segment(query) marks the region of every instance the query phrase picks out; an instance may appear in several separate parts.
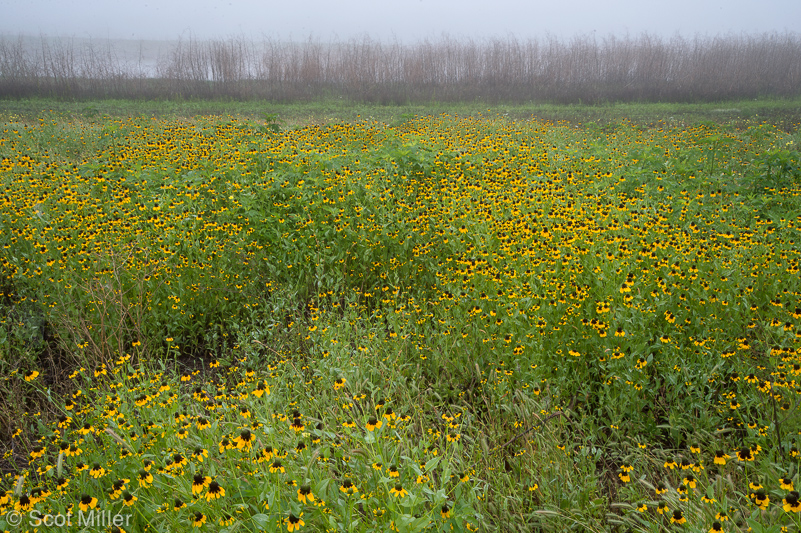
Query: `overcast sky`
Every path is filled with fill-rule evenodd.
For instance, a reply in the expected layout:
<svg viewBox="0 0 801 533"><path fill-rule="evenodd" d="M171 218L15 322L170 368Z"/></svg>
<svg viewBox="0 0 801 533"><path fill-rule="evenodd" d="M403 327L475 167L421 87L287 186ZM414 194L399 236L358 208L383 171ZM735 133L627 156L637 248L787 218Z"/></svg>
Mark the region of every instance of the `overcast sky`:
<svg viewBox="0 0 801 533"><path fill-rule="evenodd" d="M239 36L258 38L264 35L301 40L310 36L323 40L334 39L343 40L366 35L376 39L411 42L425 38L436 39L445 34L455 38L474 38L503 37L511 34L522 39L547 35L565 38L593 33L599 36L636 36L644 32L667 37L679 34L684 36L795 31L801 30L801 0L549 0L280 0L0 0L0 33L100 38L169 39L192 35L200 39Z"/></svg>

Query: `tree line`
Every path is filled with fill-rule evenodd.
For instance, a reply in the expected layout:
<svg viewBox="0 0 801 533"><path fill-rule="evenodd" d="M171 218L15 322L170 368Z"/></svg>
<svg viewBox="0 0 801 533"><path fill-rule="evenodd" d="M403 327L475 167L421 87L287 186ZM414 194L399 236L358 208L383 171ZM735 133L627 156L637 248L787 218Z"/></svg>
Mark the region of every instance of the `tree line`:
<svg viewBox="0 0 801 533"><path fill-rule="evenodd" d="M662 38L652 35L598 38L588 35L564 39L549 37L522 40L514 37L478 39L446 37L407 44L396 41L386 42L367 37L325 42L311 37L302 42L288 42L264 36L260 41L243 37L201 41L191 37L176 40L153 61L122 59L113 43L42 37L36 40L0 37L0 98L51 97L65 99L263 99L279 103L327 98L343 98L353 101L387 104L453 101L587 103L630 101L696 102L767 97L791 97L801 95L801 39L797 33L774 33Z"/></svg>

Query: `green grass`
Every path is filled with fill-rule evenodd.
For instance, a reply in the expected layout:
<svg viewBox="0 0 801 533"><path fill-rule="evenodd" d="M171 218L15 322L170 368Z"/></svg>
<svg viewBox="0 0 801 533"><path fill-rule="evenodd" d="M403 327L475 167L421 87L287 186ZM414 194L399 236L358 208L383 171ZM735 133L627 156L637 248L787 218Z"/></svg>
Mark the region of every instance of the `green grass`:
<svg viewBox="0 0 801 533"><path fill-rule="evenodd" d="M389 124L397 124L417 115L438 115L444 113L466 116L491 116L500 115L519 120L534 118L556 122L564 120L575 123L613 124L626 119L635 123L654 124L662 121L672 125L691 125L704 121L742 125L750 122L769 121L789 130L795 129L801 121L801 99L768 99L713 103L612 103L604 105L565 105L543 104L515 105L486 105L479 102L469 103L431 103L427 105L386 106L352 103L341 99L289 104L277 104L260 101L149 101L105 100L72 102L44 99L24 99L20 100L0 100L0 114L15 114L32 117L50 111L63 115L92 119L124 116L189 117L201 115L237 116L261 119L264 113L276 113L287 127L311 123L354 122L374 120Z"/></svg>
<svg viewBox="0 0 801 533"><path fill-rule="evenodd" d="M343 105L147 104L4 102L0 144L0 246L0 368L0 432L6 445L0 491L0 525L11 529L7 511L55 515L100 509L131 518L127 531L388 531L627 531L709 531L717 521L728 531L798 529L792 490L801 485L799 378L801 368L799 132L782 115L793 103L737 104L755 115L711 122L712 106L615 106L591 108L373 108ZM773 105L776 126L755 117ZM688 126L675 116L704 120Z"/></svg>

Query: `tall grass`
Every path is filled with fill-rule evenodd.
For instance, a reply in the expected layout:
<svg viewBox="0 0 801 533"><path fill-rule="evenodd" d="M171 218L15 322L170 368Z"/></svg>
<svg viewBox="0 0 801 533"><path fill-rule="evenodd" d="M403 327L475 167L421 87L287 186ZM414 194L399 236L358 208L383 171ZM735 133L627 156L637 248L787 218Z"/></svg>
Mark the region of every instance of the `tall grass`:
<svg viewBox="0 0 801 533"><path fill-rule="evenodd" d="M406 44L367 37L325 42L311 37L301 42L284 42L267 36L258 41L241 36L207 41L181 38L149 68L139 61L122 61L111 42L41 38L35 47L23 38L0 37L0 99L36 96L70 99L121 98L265 99L277 102L303 101L335 96L355 101L388 104L439 101L594 103L613 101L654 101L693 102L764 97L789 97L801 94L801 36L795 32L663 38L645 33L633 38L578 36L566 40L550 37L523 40L511 37L482 40L446 37Z"/></svg>

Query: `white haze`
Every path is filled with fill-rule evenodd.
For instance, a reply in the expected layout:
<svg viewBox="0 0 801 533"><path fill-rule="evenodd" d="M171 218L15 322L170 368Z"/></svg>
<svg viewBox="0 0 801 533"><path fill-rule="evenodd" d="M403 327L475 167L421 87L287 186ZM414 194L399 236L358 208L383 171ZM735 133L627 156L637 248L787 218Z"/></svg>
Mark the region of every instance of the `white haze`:
<svg viewBox="0 0 801 533"><path fill-rule="evenodd" d="M323 40L346 40L363 36L384 41L410 42L443 37L481 39L513 35L520 39L551 37L566 39L578 35L632 37L646 32L660 37L776 32L797 31L801 15L801 2L794 0L561 0L554 1L494 0L302 0L294 2L263 0L0 0L0 33L6 36L54 36L101 39L174 40L180 36L206 39L238 36L257 40L263 36L301 41L311 36Z"/></svg>

